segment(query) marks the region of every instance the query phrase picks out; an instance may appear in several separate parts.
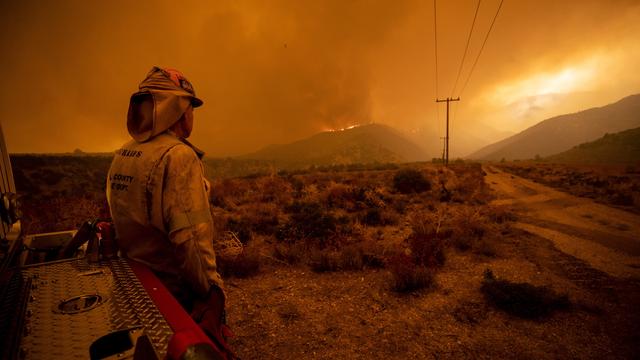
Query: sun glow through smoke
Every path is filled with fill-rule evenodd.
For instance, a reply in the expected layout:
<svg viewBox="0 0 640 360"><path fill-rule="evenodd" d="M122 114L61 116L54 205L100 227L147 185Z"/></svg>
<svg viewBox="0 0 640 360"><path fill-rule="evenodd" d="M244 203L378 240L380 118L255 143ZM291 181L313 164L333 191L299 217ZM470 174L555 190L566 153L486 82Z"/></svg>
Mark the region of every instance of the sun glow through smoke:
<svg viewBox="0 0 640 360"><path fill-rule="evenodd" d="M512 104L527 98L535 97L544 98L550 98L550 95L557 94L564 94L574 92L586 91L593 86L592 82L596 77L598 68L600 63L599 58L594 58L581 64L567 67L554 72L537 73L523 79L522 78L515 81L498 85L490 95L489 101L496 104Z"/></svg>

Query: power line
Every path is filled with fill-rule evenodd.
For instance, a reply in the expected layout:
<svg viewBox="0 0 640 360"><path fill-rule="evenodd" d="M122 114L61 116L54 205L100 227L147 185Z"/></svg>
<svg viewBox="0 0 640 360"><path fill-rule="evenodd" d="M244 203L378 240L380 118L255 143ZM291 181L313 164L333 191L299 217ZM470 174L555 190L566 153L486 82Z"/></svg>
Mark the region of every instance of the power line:
<svg viewBox="0 0 640 360"><path fill-rule="evenodd" d="M434 8L434 36L435 58L435 77L436 95L436 99L438 96L438 56L437 35L437 20L436 1L438 0L434 0L433 2Z"/></svg>
<svg viewBox="0 0 640 360"><path fill-rule="evenodd" d="M489 36L497 18L501 8L504 1L505 0L501 0L501 1L492 22L485 38L483 42L477 57L476 58L470 71L469 75L466 80L458 96L462 94L466 87L470 79L479 59L482 52Z"/></svg>
<svg viewBox="0 0 640 360"><path fill-rule="evenodd" d="M477 6L475 12L471 28L470 29L462 59L460 65L456 79L450 95L452 98L454 93L458 83L466 56L469 47L470 41L476 20L479 9L481 4L481 0L478 0Z"/></svg>
<svg viewBox="0 0 640 360"><path fill-rule="evenodd" d="M433 0L434 12L434 43L435 53L434 51L435 57L435 91L436 99L438 99L438 59L437 48L438 50L437 41L437 16L436 1L438 0ZM440 124L439 121L439 106L436 105L436 123ZM438 129L439 133L441 129L439 124Z"/></svg>

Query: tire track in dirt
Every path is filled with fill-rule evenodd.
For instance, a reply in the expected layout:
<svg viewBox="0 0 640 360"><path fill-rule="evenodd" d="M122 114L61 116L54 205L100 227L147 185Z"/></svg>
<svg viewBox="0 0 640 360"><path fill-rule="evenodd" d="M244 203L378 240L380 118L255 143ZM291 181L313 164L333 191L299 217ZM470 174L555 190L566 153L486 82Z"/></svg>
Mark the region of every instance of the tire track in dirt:
<svg viewBox="0 0 640 360"><path fill-rule="evenodd" d="M520 222L537 226L561 232L570 236L583 238L605 247L609 247L606 245L611 245L622 252L632 256L640 256L640 242L631 241L626 237L598 230L582 228L578 226L574 226L554 221L537 218L522 216Z"/></svg>
<svg viewBox="0 0 640 360"><path fill-rule="evenodd" d="M600 295L608 300L618 301L617 294L621 284L630 282L627 280L619 280L604 272L594 268L584 261L559 250L552 241L536 236L521 237L519 249L523 252L524 257L541 268L549 270L559 276L566 278L578 286ZM636 288L640 289L640 284L636 284Z"/></svg>
<svg viewBox="0 0 640 360"><path fill-rule="evenodd" d="M485 166L486 181L499 197L492 203L499 205L508 205L512 207L519 218L514 226L535 235L552 241L556 248L570 257L558 261L558 265L566 271L566 277L577 283L583 283L590 287L607 287L608 276L603 278L591 270L599 271L618 278L640 279L640 216L596 203L589 199L579 198L505 172L490 166Z"/></svg>

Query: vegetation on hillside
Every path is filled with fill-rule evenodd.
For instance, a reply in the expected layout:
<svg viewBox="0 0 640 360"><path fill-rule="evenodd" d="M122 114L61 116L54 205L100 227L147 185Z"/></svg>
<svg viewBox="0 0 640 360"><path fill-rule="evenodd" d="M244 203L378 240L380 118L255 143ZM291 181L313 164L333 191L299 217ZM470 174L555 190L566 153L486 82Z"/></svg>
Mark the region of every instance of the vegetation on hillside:
<svg viewBox="0 0 640 360"><path fill-rule="evenodd" d="M79 225L88 220L93 220L98 217L108 217L108 211L106 201L105 192L107 173L112 157L105 155L96 156L52 155L12 155L11 159L15 182L23 210L23 231L28 234L77 229Z"/></svg>
<svg viewBox="0 0 640 360"><path fill-rule="evenodd" d="M426 160L427 156L421 148L400 132L386 125L378 124L367 124L345 129L321 132L305 139L282 145L270 145L256 152L242 156L241 159L259 159L272 161L280 166L290 167L294 166L344 164L369 163L393 163Z"/></svg>
<svg viewBox="0 0 640 360"><path fill-rule="evenodd" d="M629 165L625 166L589 165L569 165L527 162L507 162L497 165L502 169L516 175L536 181L548 186L554 187L577 196L588 197L603 203L620 207L630 211L640 213L640 166Z"/></svg>
<svg viewBox="0 0 640 360"><path fill-rule="evenodd" d="M545 161L560 163L601 164L640 164L640 128L636 128L612 134L606 134L601 138L594 141L581 144L567 151L545 158Z"/></svg>
<svg viewBox="0 0 640 360"><path fill-rule="evenodd" d="M269 258L288 264L307 264L312 271L321 272L386 267L391 271L392 287L399 291L411 291L430 286L435 272L444 264L449 249L471 252L480 256L496 256L491 239L508 230L508 220L504 208L488 206L491 197L478 164L461 164L448 169L434 166L405 166L399 170L310 172L229 179L214 179L211 196L214 220L218 226L218 238L237 238L249 249L258 249Z"/></svg>

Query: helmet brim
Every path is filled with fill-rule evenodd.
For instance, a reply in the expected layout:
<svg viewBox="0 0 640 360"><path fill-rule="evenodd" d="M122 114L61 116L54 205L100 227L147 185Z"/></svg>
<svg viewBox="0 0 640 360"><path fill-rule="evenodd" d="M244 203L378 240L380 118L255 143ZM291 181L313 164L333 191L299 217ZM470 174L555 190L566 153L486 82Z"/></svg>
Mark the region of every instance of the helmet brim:
<svg viewBox="0 0 640 360"><path fill-rule="evenodd" d="M193 108L195 108L199 107L203 105L203 101L200 99L196 97L193 97L191 100L191 104Z"/></svg>

